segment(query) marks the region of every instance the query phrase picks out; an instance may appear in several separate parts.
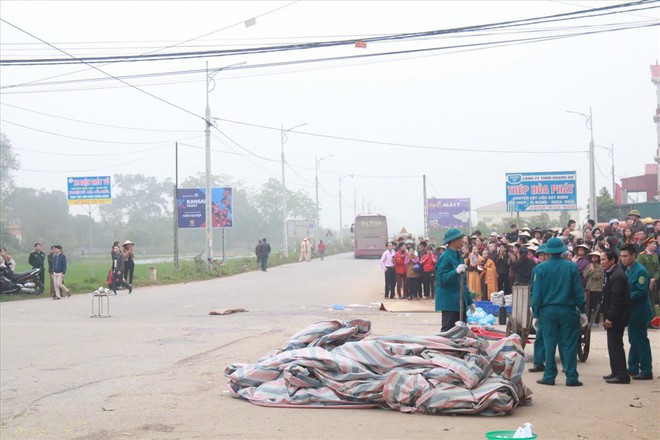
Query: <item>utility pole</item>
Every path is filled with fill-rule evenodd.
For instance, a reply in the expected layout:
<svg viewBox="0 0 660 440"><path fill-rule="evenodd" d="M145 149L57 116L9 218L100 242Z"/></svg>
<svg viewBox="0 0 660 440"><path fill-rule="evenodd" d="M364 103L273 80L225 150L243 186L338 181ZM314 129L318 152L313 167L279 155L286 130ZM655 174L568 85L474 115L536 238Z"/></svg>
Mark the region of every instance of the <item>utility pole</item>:
<svg viewBox="0 0 660 440"><path fill-rule="evenodd" d="M424 237L428 237L428 210L427 193L426 180L426 176L425 174L421 177L423 177L423 192L424 206L423 210L424 226Z"/></svg>
<svg viewBox="0 0 660 440"><path fill-rule="evenodd" d="M594 145L593 128L592 109L590 106L590 111L589 116L588 123L590 131L590 138L589 151L590 159L589 168L590 190L590 214L592 219L596 222L598 222L597 207L596 191L595 176L595 164Z"/></svg>
<svg viewBox="0 0 660 440"><path fill-rule="evenodd" d="M205 209L206 251L209 270L212 268L213 250L212 210L212 192L211 183L212 179L211 168L211 156L210 133L211 121L209 101L209 94L215 87L215 82L213 78L219 71L232 67L245 64L245 62L235 63L221 68L215 69L209 76L208 62L206 62L206 97L205 120L205 171L206 175L205 194Z"/></svg>
<svg viewBox="0 0 660 440"><path fill-rule="evenodd" d="M341 187L342 177L345 177L340 175L339 178L339 230L338 234L341 242L342 228L342 198Z"/></svg>
<svg viewBox="0 0 660 440"><path fill-rule="evenodd" d="M174 195L173 203L174 225L174 255L173 257L175 270L178 270L179 266L178 229L178 141L175 145L175 172Z"/></svg>
<svg viewBox="0 0 660 440"><path fill-rule="evenodd" d="M205 194L205 227L206 249L209 270L212 266L213 250L212 212L211 175L211 162L210 133L211 121L209 101L209 88L213 80L208 71L208 62L206 62L206 97L205 120L205 171L206 175Z"/></svg>
<svg viewBox="0 0 660 440"><path fill-rule="evenodd" d="M591 106L589 115L582 113L568 110L567 112L577 114L585 118L587 127L590 131L590 138L588 155L589 163L589 213L588 217L598 222L597 213L597 206L595 176L595 162L594 147L595 147L593 134L592 111Z"/></svg>
<svg viewBox="0 0 660 440"><path fill-rule="evenodd" d="M616 202L616 187L615 178L614 157L614 144L612 144L611 147L610 151L611 161L611 169L612 189L612 197Z"/></svg>
<svg viewBox="0 0 660 440"><path fill-rule="evenodd" d="M283 232L283 236L282 251L284 258L288 258L288 247L287 224L287 199L285 177L285 166L284 143L285 143L284 134L283 124L281 124L281 163L282 185L282 214Z"/></svg>
<svg viewBox="0 0 660 440"><path fill-rule="evenodd" d="M320 162L325 159L334 156L334 154L319 158L315 155L315 182L316 204L316 228L317 240L320 228L320 219L319 196L319 188L318 171L320 166Z"/></svg>
<svg viewBox="0 0 660 440"><path fill-rule="evenodd" d="M339 234L341 237L341 232L343 223L342 214L342 199L341 184L343 179L347 177L354 177L351 175L343 175L345 176L339 175L338 182L339 180Z"/></svg>
<svg viewBox="0 0 660 440"><path fill-rule="evenodd" d="M285 130L283 128L283 124L281 124L281 162L282 184L282 211L283 233L283 238L282 251L285 258L288 258L288 239L287 222L288 218L287 205L287 198L285 178L285 163L284 145L287 139L286 134L287 133L295 129L307 125L304 123Z"/></svg>

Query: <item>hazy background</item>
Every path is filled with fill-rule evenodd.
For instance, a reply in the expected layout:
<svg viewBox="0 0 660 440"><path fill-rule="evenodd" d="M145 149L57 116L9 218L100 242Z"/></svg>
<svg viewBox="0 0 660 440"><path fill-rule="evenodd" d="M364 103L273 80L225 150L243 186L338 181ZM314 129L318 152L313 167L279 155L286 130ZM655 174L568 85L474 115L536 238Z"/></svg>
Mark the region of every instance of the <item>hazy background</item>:
<svg viewBox="0 0 660 440"><path fill-rule="evenodd" d="M319 170L321 227L339 227L339 175L350 175L342 181L343 224L350 225L354 207L386 214L392 229L423 230L422 174L427 176L429 197L471 197L472 209L503 200L506 172L577 170L579 202L586 209L588 194L588 130L582 117L566 111L593 112L595 144L615 148L616 179L642 174L644 163L652 163L657 144L654 121L656 98L649 68L658 58L660 38L657 27L477 50L456 50L254 69L249 67L262 63L352 55L527 37L519 34L492 32L471 37L453 35L422 40L368 44L366 49L348 46L267 54L168 61L120 63L99 67L115 76L198 69L244 64L218 73L209 100L213 117L284 129L303 124L302 132L399 144L383 145L289 133L285 147L287 188L307 190L313 200L315 156L324 157ZM210 35L160 52L164 53L298 43L440 29L540 16L620 3L596 1L434 2L50 2L3 1L0 5L1 18L76 56L146 53L216 31ZM22 165L16 176L16 186L66 191L66 177L141 173L161 179L174 178L174 142L179 140L179 181L204 171L204 143L205 73L126 80L197 115L192 115L114 80L22 87L9 86L62 75L49 82L108 77L84 65L1 67L1 130L9 137ZM240 147L215 130L212 139L212 172L232 176L256 188L270 178L280 179L280 131L221 121L217 127ZM0 23L1 59L67 57L6 24ZM653 10L525 28L566 32L577 26L659 20L658 8ZM597 188L611 187L610 158L606 149L597 148ZM113 128L62 119L53 116L94 123L153 130ZM434 149L409 148L401 144L438 147ZM255 17L257 23L247 28L243 22ZM79 207L69 207L73 215L85 212ZM37 114L11 106L54 115Z"/></svg>

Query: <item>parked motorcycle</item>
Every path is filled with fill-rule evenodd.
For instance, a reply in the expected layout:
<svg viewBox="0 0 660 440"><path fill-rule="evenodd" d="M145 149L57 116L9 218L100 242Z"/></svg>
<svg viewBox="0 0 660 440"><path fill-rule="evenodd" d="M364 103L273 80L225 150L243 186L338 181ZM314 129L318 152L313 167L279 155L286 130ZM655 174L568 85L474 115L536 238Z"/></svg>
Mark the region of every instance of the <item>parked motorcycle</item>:
<svg viewBox="0 0 660 440"><path fill-rule="evenodd" d="M18 273L12 272L3 262L0 266L0 293L5 293L9 294L20 293L33 294L40 295L44 290L44 286L39 277L41 270L37 268L26 272Z"/></svg>

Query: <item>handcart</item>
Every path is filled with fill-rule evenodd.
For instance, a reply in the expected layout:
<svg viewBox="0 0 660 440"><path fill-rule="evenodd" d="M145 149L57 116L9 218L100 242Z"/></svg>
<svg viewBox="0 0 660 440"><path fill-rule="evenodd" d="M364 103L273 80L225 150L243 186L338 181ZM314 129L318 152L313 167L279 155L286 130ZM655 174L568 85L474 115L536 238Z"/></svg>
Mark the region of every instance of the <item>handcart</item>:
<svg viewBox="0 0 660 440"><path fill-rule="evenodd" d="M587 324L586 327L580 329L580 339L578 344L577 351L578 359L582 362L586 362L589 354L590 344L590 339L591 329L594 322L600 311L601 304L599 303ZM586 300L587 308L590 303L589 300L590 293L589 293Z"/></svg>
<svg viewBox="0 0 660 440"><path fill-rule="evenodd" d="M532 325L532 314L530 308L530 286L521 284L512 286L512 308L511 313L507 320L506 327L506 335L508 336L514 333L520 335L522 348L524 349L529 336L534 332Z"/></svg>

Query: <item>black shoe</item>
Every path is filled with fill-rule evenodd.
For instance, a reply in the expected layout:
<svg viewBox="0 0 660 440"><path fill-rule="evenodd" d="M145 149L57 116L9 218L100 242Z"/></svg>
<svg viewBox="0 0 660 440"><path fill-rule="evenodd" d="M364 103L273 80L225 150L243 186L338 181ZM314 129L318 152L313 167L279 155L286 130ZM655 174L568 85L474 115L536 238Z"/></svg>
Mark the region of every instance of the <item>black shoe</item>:
<svg viewBox="0 0 660 440"><path fill-rule="evenodd" d="M611 374L601 377L606 380L611 379L618 376L614 375L616 374L611 373Z"/></svg>
<svg viewBox="0 0 660 440"><path fill-rule="evenodd" d="M130 283L128 289L128 294L131 294L133 290L133 287Z"/></svg>
<svg viewBox="0 0 660 440"><path fill-rule="evenodd" d="M614 384L630 384L630 379L629 377L623 378L618 376L614 376L614 377L607 379L606 380L607 383Z"/></svg>
<svg viewBox="0 0 660 440"><path fill-rule="evenodd" d="M642 373L636 375L630 376L635 380L652 380L653 378L652 374L640 374Z"/></svg>
<svg viewBox="0 0 660 440"><path fill-rule="evenodd" d="M545 371L545 367L542 365L538 364L534 364L534 366L533 367L528 369L528 371L533 373L537 372L541 372Z"/></svg>
<svg viewBox="0 0 660 440"><path fill-rule="evenodd" d="M583 383L579 381L575 381L577 382L567 382L566 385L568 387L578 387L583 385Z"/></svg>
<svg viewBox="0 0 660 440"><path fill-rule="evenodd" d="M540 379L535 382L542 385L548 385L553 386L555 385L554 381L546 381L542 379Z"/></svg>

